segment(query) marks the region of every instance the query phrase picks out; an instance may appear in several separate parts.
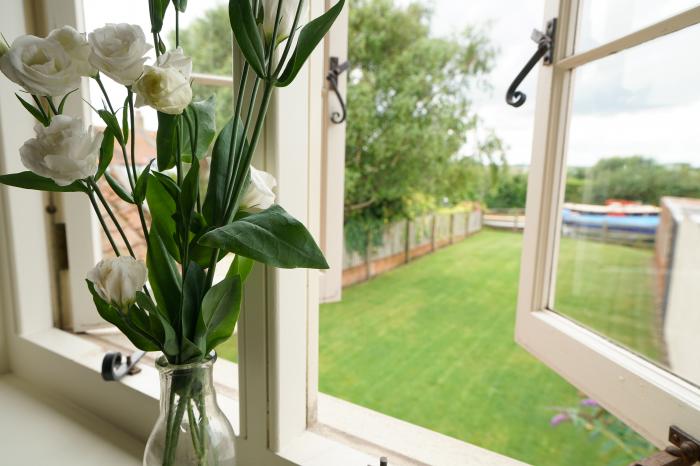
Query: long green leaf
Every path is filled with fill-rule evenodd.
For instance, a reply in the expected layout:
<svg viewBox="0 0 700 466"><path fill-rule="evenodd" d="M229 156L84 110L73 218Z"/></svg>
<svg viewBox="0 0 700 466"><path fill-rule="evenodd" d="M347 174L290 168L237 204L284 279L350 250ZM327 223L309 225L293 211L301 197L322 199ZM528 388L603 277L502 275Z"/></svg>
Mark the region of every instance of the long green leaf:
<svg viewBox="0 0 700 466"><path fill-rule="evenodd" d="M254 265L255 261L237 253L227 273L227 276L239 275L241 277L241 281L245 282L252 269Z"/></svg>
<svg viewBox="0 0 700 466"><path fill-rule="evenodd" d="M197 144L195 150L195 156L201 160L206 157L209 148L216 135L216 107L215 96L213 95L205 100L191 103L187 110L192 124L195 127ZM183 157L192 156L192 144L189 131L183 131L183 143L181 146Z"/></svg>
<svg viewBox="0 0 700 466"><path fill-rule="evenodd" d="M159 33L162 29L164 16L166 11L169 4L169 0L149 0L149 8L151 23L151 32L155 33ZM158 43L153 45L158 46Z"/></svg>
<svg viewBox="0 0 700 466"><path fill-rule="evenodd" d="M181 327L183 336L195 342L195 332L198 320L201 310L201 304L203 296L204 285L206 276L204 270L194 262L190 262L187 268L183 288L183 307ZM200 351L204 352L206 348L203 344Z"/></svg>
<svg viewBox="0 0 700 466"><path fill-rule="evenodd" d="M17 94L15 94L17 98L21 103L26 110L31 114L40 122L45 126L49 126L49 121L47 117L37 108L32 105L23 99Z"/></svg>
<svg viewBox="0 0 700 466"><path fill-rule="evenodd" d="M77 181L65 186L61 186L57 184L52 180L38 175L30 171L26 171L14 174L0 175L0 184L28 189L51 192L88 192L88 190L84 185Z"/></svg>
<svg viewBox="0 0 700 466"><path fill-rule="evenodd" d="M279 87L284 87L291 84L306 61L316 47L320 42L331 27L344 7L345 0L339 0L335 5L322 15L310 22L301 30L296 47L285 68L279 78L274 84Z"/></svg>
<svg viewBox="0 0 700 466"><path fill-rule="evenodd" d="M128 94L125 100L122 110L122 125L123 139L125 143L128 142L129 136L129 103L130 97Z"/></svg>
<svg viewBox="0 0 700 466"><path fill-rule="evenodd" d="M63 113L63 110L68 97L73 93L79 90L79 88L75 88L66 94L61 100L58 107L58 113L61 114Z"/></svg>
<svg viewBox="0 0 700 466"><path fill-rule="evenodd" d="M104 175L107 182L112 189L115 193L119 197L124 201L131 204L136 204L133 198L120 183L107 172L105 170Z"/></svg>
<svg viewBox="0 0 700 466"><path fill-rule="evenodd" d="M139 174L134 190L134 199L138 204L142 204L146 198L147 186L153 160L151 160L145 167L141 174Z"/></svg>
<svg viewBox="0 0 700 466"><path fill-rule="evenodd" d="M107 127L121 144L125 143L122 132L117 119L110 111L103 109L97 111L98 114L105 123Z"/></svg>
<svg viewBox="0 0 700 466"><path fill-rule="evenodd" d="M157 154L157 161L158 169L161 171L174 167L176 160L175 156L176 146L176 137L177 115L169 115L158 111L158 130L156 138Z"/></svg>
<svg viewBox="0 0 700 466"><path fill-rule="evenodd" d="M152 230L157 230L160 238L166 249L175 260L180 261L179 248L175 239L176 235L176 223L174 218L177 211L177 205L176 201L179 189L172 193L169 190L170 183L174 183L173 181L157 172L151 172L152 179L148 182L146 193L146 198L151 215L152 221Z"/></svg>
<svg viewBox="0 0 700 466"><path fill-rule="evenodd" d="M234 145L238 146L243 136L243 131L240 119L231 118L221 131L215 143L212 153L209 179L207 191L203 205L203 214L206 220L209 225L221 225L223 221L226 197L227 173L227 169L229 162L229 149L234 130L234 124L238 124L237 139ZM247 152L247 142L244 147L243 153Z"/></svg>
<svg viewBox="0 0 700 466"><path fill-rule="evenodd" d="M264 78L265 74L264 70L265 56L263 43L251 5L250 0L229 0L229 17L232 31L237 42L246 60L250 65L259 77Z"/></svg>
<svg viewBox="0 0 700 466"><path fill-rule="evenodd" d="M159 311L157 307L153 302L151 298L144 293L140 291L136 293L136 302L140 308L148 313L149 322L152 332L159 342L164 353L168 356L173 357L177 355L178 351L178 345L177 336L171 324L167 319L164 312Z"/></svg>
<svg viewBox="0 0 700 466"><path fill-rule="evenodd" d="M197 337L206 339L206 352L210 351L219 344L227 340L232 334L236 324L240 310L242 287L239 275L226 278L209 290L202 301L201 318L198 323L197 330Z"/></svg>
<svg viewBox="0 0 700 466"><path fill-rule="evenodd" d="M199 160L194 158L188 172L183 181L180 194L180 212L182 217L183 237L183 241L188 241L191 220L196 207L196 203L199 193Z"/></svg>
<svg viewBox="0 0 700 466"><path fill-rule="evenodd" d="M99 152L99 160L97 172L95 176L95 180L99 180L103 175L107 169L112 160L114 151L114 136L109 128L105 128Z"/></svg>
<svg viewBox="0 0 700 466"><path fill-rule="evenodd" d="M160 349L158 342L150 335L146 334L126 320L125 316L116 308L102 299L96 291L92 282L86 280L88 288L93 297L93 301L100 316L108 322L114 325L139 349L146 351L156 351Z"/></svg>
<svg viewBox="0 0 700 466"><path fill-rule="evenodd" d="M272 266L283 268L295 268L299 267L321 269L327 269L328 265L321 251L304 225L286 212L282 207L275 205L264 211L247 216L228 225L216 229L204 235L200 240L200 244L238 254Z"/></svg>
<svg viewBox="0 0 700 466"><path fill-rule="evenodd" d="M149 235L149 246L147 254L147 263L149 275L149 281L158 306L163 308L166 312L170 322L177 322L179 312L181 291L181 277L174 259L168 252L160 236L158 229L152 228Z"/></svg>

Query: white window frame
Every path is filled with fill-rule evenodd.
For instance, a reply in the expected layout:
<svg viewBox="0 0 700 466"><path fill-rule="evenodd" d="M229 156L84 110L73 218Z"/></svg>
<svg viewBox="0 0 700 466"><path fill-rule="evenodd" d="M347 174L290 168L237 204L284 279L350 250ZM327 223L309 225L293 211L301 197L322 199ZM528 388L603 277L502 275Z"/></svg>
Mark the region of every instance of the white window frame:
<svg viewBox="0 0 700 466"><path fill-rule="evenodd" d="M580 0L546 0L545 19L558 18L554 59L554 65L540 68L537 96L532 163L530 167L516 327L516 340L535 356L659 447L667 445L670 425L677 425L692 435L700 436L700 390L676 376L595 333L552 311L559 238L560 212L564 197L566 164L566 137L571 107L572 71L578 67L700 22L700 7L696 7L587 51L574 54L574 45Z"/></svg>

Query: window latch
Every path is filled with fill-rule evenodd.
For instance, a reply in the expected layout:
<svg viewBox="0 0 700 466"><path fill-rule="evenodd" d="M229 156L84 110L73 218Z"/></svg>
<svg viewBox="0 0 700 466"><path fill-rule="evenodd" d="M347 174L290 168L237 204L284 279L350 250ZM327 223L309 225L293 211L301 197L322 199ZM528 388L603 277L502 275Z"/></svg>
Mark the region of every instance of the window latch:
<svg viewBox="0 0 700 466"><path fill-rule="evenodd" d="M671 426L669 433L669 440L673 445L668 447L663 451L637 462L631 464L630 466L689 466L693 465L700 460L700 442L676 426Z"/></svg>
<svg viewBox="0 0 700 466"><path fill-rule="evenodd" d="M118 381L125 377L128 374L137 374L141 369L135 366L146 353L143 351L137 351L127 356L125 362L121 352L107 352L103 359L101 373L103 380L108 381Z"/></svg>
<svg viewBox="0 0 700 466"><path fill-rule="evenodd" d="M347 61L341 64L338 57L333 56L330 59L329 71L325 79L329 82L330 89L335 93L341 107L341 112L335 111L332 113L330 118L333 123L340 124L346 120L347 114L345 102L338 88L338 79L341 74L349 69L350 63Z"/></svg>
<svg viewBox="0 0 700 466"><path fill-rule="evenodd" d="M557 19L553 18L547 24L546 32L544 33L536 29L532 33L531 38L537 45L537 50L524 67L516 77L508 89L506 96L506 102L513 107L519 107L525 103L526 99L526 95L522 92L517 90L524 79L539 61L540 59L544 58L543 65L551 65L553 61L554 42L556 29Z"/></svg>

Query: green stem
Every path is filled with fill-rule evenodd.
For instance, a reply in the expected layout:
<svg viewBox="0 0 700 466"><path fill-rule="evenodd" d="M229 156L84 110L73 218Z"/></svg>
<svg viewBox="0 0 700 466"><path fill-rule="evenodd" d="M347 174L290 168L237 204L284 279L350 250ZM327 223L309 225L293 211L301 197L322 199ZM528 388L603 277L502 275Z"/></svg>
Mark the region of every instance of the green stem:
<svg viewBox="0 0 700 466"><path fill-rule="evenodd" d="M50 108L54 114L55 115L59 115L59 113L57 108L55 105L51 96L47 96L46 99L48 103Z"/></svg>
<svg viewBox="0 0 700 466"><path fill-rule="evenodd" d="M297 27L299 23L301 14L302 6L304 0L299 0L295 16L289 37L286 39L286 43L285 48L278 64L271 78L276 80L279 75L286 60L290 51Z"/></svg>
<svg viewBox="0 0 700 466"><path fill-rule="evenodd" d="M128 101L130 118L131 132L131 151L130 151L133 176L135 182L138 181L138 176L136 171L135 152L136 133L135 122L135 115L133 97L133 92L131 87L127 85L128 97Z"/></svg>
<svg viewBox="0 0 700 466"><path fill-rule="evenodd" d="M94 179L90 178L89 177L88 182L91 187L93 192L96 194L108 215L118 231L130 255L135 258L136 257L128 239L119 222L113 212L109 204L104 197Z"/></svg>
<svg viewBox="0 0 700 466"><path fill-rule="evenodd" d="M234 169L234 158L237 151L235 144L235 142L238 137L238 121L242 106L243 98L249 70L249 64L245 61L242 72L238 93L236 99L234 111L234 128L229 148L229 156L227 164L226 188L224 192L229 193L233 183ZM244 130L241 138L242 142L246 138L246 134ZM226 206L228 201L228 194L223 205Z"/></svg>
<svg viewBox="0 0 700 466"><path fill-rule="evenodd" d="M105 234L116 256L119 257L120 253L116 244L108 228L97 203L95 200L94 193L89 189L88 195L94 210L97 215L98 219Z"/></svg>
<svg viewBox="0 0 700 466"><path fill-rule="evenodd" d="M50 121L50 118L45 109L39 98L36 95L32 94L32 97L38 108L40 112L45 119L46 121Z"/></svg>

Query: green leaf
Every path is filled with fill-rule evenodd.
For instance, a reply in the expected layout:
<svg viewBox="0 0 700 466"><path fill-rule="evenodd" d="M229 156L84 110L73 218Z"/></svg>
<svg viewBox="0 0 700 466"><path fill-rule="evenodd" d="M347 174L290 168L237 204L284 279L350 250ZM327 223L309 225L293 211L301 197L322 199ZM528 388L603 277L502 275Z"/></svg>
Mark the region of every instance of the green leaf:
<svg viewBox="0 0 700 466"><path fill-rule="evenodd" d="M147 186L150 172L153 161L152 159L146 166L138 178L134 190L134 199L138 204L142 204L146 198Z"/></svg>
<svg viewBox="0 0 700 466"><path fill-rule="evenodd" d="M299 267L321 269L328 269L328 265L321 251L304 225L286 212L282 207L275 205L266 210L247 216L228 225L216 229L204 235L199 242L206 246L222 249L228 252L242 255L251 259L280 268L294 268Z"/></svg>
<svg viewBox="0 0 700 466"><path fill-rule="evenodd" d="M147 266L149 274L149 281L158 306L163 308L166 312L170 322L177 322L180 308L181 284L181 277L174 259L168 252L165 246L157 228L152 228L149 234L149 245L147 253Z"/></svg>
<svg viewBox="0 0 700 466"><path fill-rule="evenodd" d="M231 118L219 135L215 143L212 153L209 180L206 194L203 205L202 211L208 225L222 225L225 207L226 195L227 173L229 161L229 151L231 140L233 136L234 120L238 126L236 144L234 145L238 146L243 136L243 131L240 119ZM247 152L247 142L244 142L245 146L242 152Z"/></svg>
<svg viewBox="0 0 700 466"><path fill-rule="evenodd" d="M342 10L346 0L339 0L336 4L325 13L307 24L300 32L296 47L283 72L275 84L277 87L284 87L289 85L293 81L303 65L316 47L327 33Z"/></svg>
<svg viewBox="0 0 700 466"><path fill-rule="evenodd" d="M204 353L201 348L196 345L191 340L187 338L183 338L182 347L179 358L180 358L180 365L188 362L193 361L199 360Z"/></svg>
<svg viewBox="0 0 700 466"><path fill-rule="evenodd" d="M95 180L99 180L107 169L113 158L114 146L114 136L109 128L105 128L99 152L99 163L97 172L95 176Z"/></svg>
<svg viewBox="0 0 700 466"><path fill-rule="evenodd" d="M254 265L255 261L237 253L227 273L227 277L230 276L238 275L241 277L241 281L245 282L252 269Z"/></svg>
<svg viewBox="0 0 700 466"><path fill-rule="evenodd" d="M58 107L58 113L61 114L63 113L63 110L68 97L73 93L79 90L76 88L67 93L61 100Z"/></svg>
<svg viewBox="0 0 700 466"><path fill-rule="evenodd" d="M207 100L191 103L187 110L196 135L197 145L195 149L195 156L201 160L207 155L207 152L216 134L216 107L215 96L211 95ZM183 137L182 152L183 156L192 156L192 144L189 131L183 131Z"/></svg>
<svg viewBox="0 0 700 466"><path fill-rule="evenodd" d="M28 189L51 192L83 192L87 193L88 189L78 181L72 183L66 186L61 186L49 178L46 178L29 171L12 174L0 175L0 184Z"/></svg>
<svg viewBox="0 0 700 466"><path fill-rule="evenodd" d="M173 4L178 11L181 12L185 12L187 7L187 0L173 0Z"/></svg>
<svg viewBox="0 0 700 466"><path fill-rule="evenodd" d="M168 356L176 356L178 353L178 345L177 336L172 326L163 313L157 307L153 302L151 298L144 293L140 291L136 293L136 302L141 308L147 312L152 333L160 343L163 352Z"/></svg>
<svg viewBox="0 0 700 466"><path fill-rule="evenodd" d="M151 174L156 177L166 190L173 200L177 200L179 196L180 189L173 177L166 174L155 171L152 171Z"/></svg>
<svg viewBox="0 0 700 466"><path fill-rule="evenodd" d="M130 97L128 94L125 100L122 110L122 123L123 139L126 144L129 138L129 110L128 112L129 106Z"/></svg>
<svg viewBox="0 0 700 466"><path fill-rule="evenodd" d="M202 302L201 318L198 322L197 333L198 338L206 338L206 352L211 351L214 347L228 339L233 332L239 315L242 291L242 285L239 275L226 278L207 292Z"/></svg>
<svg viewBox="0 0 700 466"><path fill-rule="evenodd" d="M194 262L190 262L186 270L183 288L183 304L181 328L184 336L194 341L195 345L200 346L201 351L205 351L205 345L199 345L196 340L195 333L198 320L200 313L206 276L203 268L198 265Z"/></svg>
<svg viewBox="0 0 700 466"><path fill-rule="evenodd" d="M117 327L137 348L146 351L156 351L160 349L159 345L156 340L152 336L145 333L128 321L122 312L102 299L96 291L92 282L86 280L88 288L93 297L93 301L100 316Z"/></svg>
<svg viewBox="0 0 700 466"><path fill-rule="evenodd" d="M23 99L17 94L15 94L17 98L21 103L26 110L31 114L40 122L45 126L49 126L49 121L47 117L37 108L32 105Z"/></svg>
<svg viewBox="0 0 700 466"><path fill-rule="evenodd" d="M120 144L124 144L125 142L123 138L122 132L116 117L108 110L103 109L101 110L97 110L98 114L105 123L107 127L112 133Z"/></svg>
<svg viewBox="0 0 700 466"><path fill-rule="evenodd" d="M251 5L250 0L229 0L229 18L234 36L246 60L261 79L265 77L264 67L265 57L263 43Z"/></svg>
<svg viewBox="0 0 700 466"><path fill-rule="evenodd" d="M135 204L133 197L122 187L120 183L107 172L105 170L104 175L107 182L113 191L124 201L131 204Z"/></svg>
<svg viewBox="0 0 700 466"><path fill-rule="evenodd" d="M191 220L196 207L196 202L199 192L199 159L193 159L189 170L184 178L180 194L180 212L182 217L183 229L188 234L189 232ZM189 236L183 236L183 241L187 241Z"/></svg>
<svg viewBox="0 0 700 466"><path fill-rule="evenodd" d="M158 112L158 130L156 138L157 152L157 161L158 169L162 171L174 167L176 160L175 156L177 148L176 145L176 136L177 116Z"/></svg>
<svg viewBox="0 0 700 466"><path fill-rule="evenodd" d="M149 10L152 28L151 29L151 33L159 33L162 29L164 16L166 11L169 4L169 0L149 0ZM156 46L159 44L153 44Z"/></svg>
<svg viewBox="0 0 700 466"><path fill-rule="evenodd" d="M175 238L176 232L176 225L174 217L176 215L178 190L174 193L169 192L169 183L175 183L167 177L157 172L151 172L150 176L154 178L147 183L146 198L151 215L152 221L152 230L157 230L161 240L169 254L180 262L179 249Z"/></svg>

